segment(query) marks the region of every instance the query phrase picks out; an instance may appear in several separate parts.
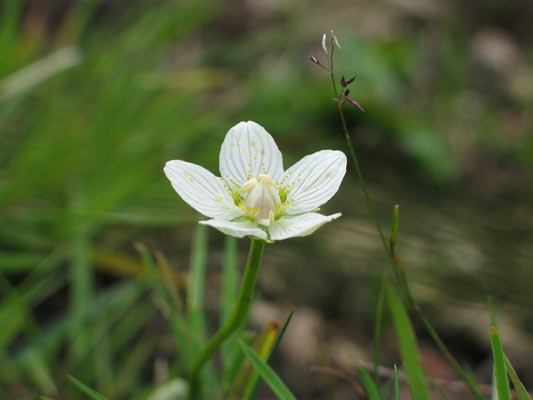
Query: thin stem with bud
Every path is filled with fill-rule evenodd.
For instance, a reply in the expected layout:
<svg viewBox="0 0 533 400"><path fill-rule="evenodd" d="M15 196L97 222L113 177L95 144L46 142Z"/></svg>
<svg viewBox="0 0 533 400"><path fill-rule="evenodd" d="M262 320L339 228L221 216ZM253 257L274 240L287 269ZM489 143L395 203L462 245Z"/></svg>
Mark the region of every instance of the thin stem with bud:
<svg viewBox="0 0 533 400"><path fill-rule="evenodd" d="M358 179L362 188L367 206L372 217L384 249L391 265L396 280L407 303L415 312L439 349L450 364L469 388L476 399L480 400L484 399L476 383L466 372L452 355L411 294L403 267L395 253L394 245L396 240L396 231L391 239L388 245L373 206L367 187L346 121L342 106L347 101L363 112L364 110L354 98L348 97L349 91L347 87L356 77L351 78L346 81L343 76L341 82L342 92L339 92L335 77L334 65L333 58L335 47L341 48L335 35L331 31L330 46L330 53L326 45L326 34L322 39L322 46L328 62L328 66L324 66L314 55L311 59L315 64L328 71L330 75L334 94L334 101L336 102L349 154L355 168ZM395 217L397 222L398 206L395 206Z"/></svg>

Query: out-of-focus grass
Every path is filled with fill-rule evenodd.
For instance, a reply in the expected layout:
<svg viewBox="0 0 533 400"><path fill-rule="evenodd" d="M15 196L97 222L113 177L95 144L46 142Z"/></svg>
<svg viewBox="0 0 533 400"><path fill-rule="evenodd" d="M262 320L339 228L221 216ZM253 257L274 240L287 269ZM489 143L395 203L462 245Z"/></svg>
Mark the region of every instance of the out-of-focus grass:
<svg viewBox="0 0 533 400"><path fill-rule="evenodd" d="M75 399L78 393L64 389L68 372L115 399L142 397L152 380L151 362L159 342L145 325L156 312L148 296L144 268L127 256L134 238L148 228L166 233L165 227L194 222L196 218L176 197L160 170L167 159L182 158L216 169L218 148L227 129L242 119L256 119L290 149L286 166L309 148L340 147L342 138L335 134L335 110L324 108L324 99L330 98L329 83L305 58L312 53L320 58L319 34L332 26L314 27L312 11L304 5L266 10L266 22L256 10L246 9L248 24L211 1L162 2L152 6L136 4L123 10L103 7L98 1L81 2L71 7L53 29L44 30L45 21L30 18L19 1L5 1L0 16L0 300L1 396L15 393L23 398L33 391L54 395L59 389L64 397ZM505 147L505 154L525 166L531 166L533 147L527 122L506 127L505 122L522 117L522 108L533 100L527 93L512 99L514 107L504 107L506 98L486 96L487 91L469 82L466 27L444 24L434 56L439 59L438 78L425 78L428 72L424 58L432 42L419 40L417 35L359 34L353 22L340 21L338 33L343 47L339 64L356 68L345 74L359 73L355 96L369 111L357 121L364 135L376 137L378 142L397 144L430 178L451 181L458 178L473 153L473 143L489 150ZM66 48L75 49L80 63L18 88L14 76L56 51ZM127 282L116 282L117 269L110 266L119 266L121 273L137 278ZM357 18L375 18L377 11L370 5ZM467 111L456 116L462 104L479 111L474 119ZM326 2L320 7L331 8L333 13L342 13ZM504 130L514 139L508 140L499 131ZM393 22L404 28L408 23L401 20ZM95 276L95 266L105 273Z"/></svg>
<svg viewBox="0 0 533 400"><path fill-rule="evenodd" d="M146 337L146 322L155 310L145 302L146 286L134 281L102 287L95 281L94 256L114 242L116 246L129 236L119 233L126 227L135 231L139 225L169 225L192 219L182 213L163 179L159 179L164 160L182 155L207 139L196 134L215 125L213 117L200 112L198 98L203 88L202 84L186 84L180 70L164 63L170 46L175 47L191 32L209 21L212 14L205 6L190 2L166 4L127 15L108 30L73 32L81 16L86 18L83 8L71 10L54 39L58 48L66 42L77 47L82 59L79 65L28 87L12 90L2 98L1 129L2 134L0 202L3 295L0 306L0 317L3 327L1 345L7 367L1 371L2 386L15 393L19 385L52 395L64 385L67 371L87 382L95 383L114 398L131 397L143 382L140 378L157 342ZM21 68L38 60L46 49L44 41L19 34L22 21L16 9L17 2L6 2L3 16L10 24L3 24L2 47L4 56L0 65L4 83ZM119 226L118 237L109 241L104 238L110 226ZM205 80L211 79L211 71L205 69L198 77ZM54 306L59 301L70 303L67 308Z"/></svg>

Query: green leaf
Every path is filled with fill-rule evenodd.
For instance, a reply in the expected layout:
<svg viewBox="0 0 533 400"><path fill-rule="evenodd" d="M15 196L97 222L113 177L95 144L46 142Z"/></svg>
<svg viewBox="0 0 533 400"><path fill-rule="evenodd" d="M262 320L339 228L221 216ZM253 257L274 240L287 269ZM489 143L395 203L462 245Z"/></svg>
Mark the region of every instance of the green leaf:
<svg viewBox="0 0 533 400"><path fill-rule="evenodd" d="M492 326L497 328L497 325L496 312L493 298L490 295L488 298L488 304L489 310L491 327Z"/></svg>
<svg viewBox="0 0 533 400"><path fill-rule="evenodd" d="M178 346L182 354L181 360L187 369L192 364L193 356L192 350L190 346L188 346L187 327L185 320L177 311L172 302L169 295L162 284L156 267L150 253L146 247L140 243L136 243L135 247L139 253L143 262L147 269L153 285L163 305L163 310L168 318L171 329Z"/></svg>
<svg viewBox="0 0 533 400"><path fill-rule="evenodd" d="M396 241L399 224L399 205L395 205L394 209L393 210L393 222L391 227L390 238L390 244L392 250Z"/></svg>
<svg viewBox="0 0 533 400"><path fill-rule="evenodd" d="M490 333L492 350L493 354L494 362L494 369L496 381L496 386L499 400L509 400L511 399L504 358L503 348L501 342L498 332L496 328L492 327Z"/></svg>
<svg viewBox="0 0 533 400"><path fill-rule="evenodd" d="M279 377L255 351L241 340L238 341L244 353L271 389L277 395L279 399L286 400L295 400L295 397Z"/></svg>
<svg viewBox="0 0 533 400"><path fill-rule="evenodd" d="M68 379L79 389L90 397L91 399L96 400L108 400L106 397L96 391L70 375L68 375Z"/></svg>
<svg viewBox="0 0 533 400"><path fill-rule="evenodd" d="M281 342L281 341L290 322L294 313L294 309L291 309L289 314L269 353L266 359L267 364L268 363ZM259 389L261 380L260 380L259 376L256 376L250 386L251 389L245 393L244 399L250 400L254 399Z"/></svg>
<svg viewBox="0 0 533 400"><path fill-rule="evenodd" d="M425 375L423 371L420 354L417 346L415 334L408 315L400 298L392 284L389 284L387 290L389 308L391 312L398 337L398 341L403 361L409 388L413 399L428 400L430 399Z"/></svg>
<svg viewBox="0 0 533 400"><path fill-rule="evenodd" d="M373 349L374 373L374 378L376 385L380 385L380 378L379 380L378 370L380 358L380 354L381 334L382 330L385 304L386 296L386 292L387 282L386 275L384 275L382 280L382 284L379 295L376 310L376 317L374 326Z"/></svg>
<svg viewBox="0 0 533 400"><path fill-rule="evenodd" d="M361 377L365 391L369 399L370 400L382 400L378 389L374 381L371 376L363 365L361 365L357 368Z"/></svg>
<svg viewBox="0 0 533 400"><path fill-rule="evenodd" d="M504 353L504 359L507 372L512 381L518 396L519 400L531 400L531 399L527 390L519 378L507 357Z"/></svg>
<svg viewBox="0 0 533 400"><path fill-rule="evenodd" d="M198 224L195 230L192 246L189 273L189 277L187 289L187 306L188 310L189 326L194 334L195 344L199 350L205 341L206 332L205 331L205 318L203 306L203 299L204 293L207 258L207 251L208 229L205 225Z"/></svg>
<svg viewBox="0 0 533 400"><path fill-rule="evenodd" d="M238 252L237 239L226 234L225 241L224 258L222 271L222 275L220 305L221 303L220 313L221 325L225 324L230 318L237 298L238 290L238 275L237 254ZM233 359L235 359L236 353L242 354L239 347L236 343L236 334L227 340L221 347L221 360L223 365L224 377L225 383L229 384L226 372Z"/></svg>
<svg viewBox="0 0 533 400"><path fill-rule="evenodd" d="M228 321L233 311L234 305L237 298L238 290L238 272L237 257L238 253L237 238L227 235L225 238L224 257L222 275L221 306L221 320L222 324Z"/></svg>
<svg viewBox="0 0 533 400"><path fill-rule="evenodd" d="M197 224L195 230L192 245L187 288L187 303L188 319L187 323L190 334L191 343L195 353L198 354L201 350L206 341L206 329L204 303L203 298L205 294L205 285L208 249L208 226ZM203 388L209 391L208 397L212 397L212 391L215 386L214 375L213 371L208 364L202 373L206 381Z"/></svg>

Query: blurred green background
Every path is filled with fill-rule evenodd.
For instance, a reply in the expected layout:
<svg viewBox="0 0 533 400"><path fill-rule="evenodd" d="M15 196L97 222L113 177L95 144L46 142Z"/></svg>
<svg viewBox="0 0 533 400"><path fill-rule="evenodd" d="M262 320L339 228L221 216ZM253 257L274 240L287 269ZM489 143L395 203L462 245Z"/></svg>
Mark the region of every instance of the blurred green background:
<svg viewBox="0 0 533 400"><path fill-rule="evenodd" d="M237 1L5 1L0 2L0 358L0 398L33 399L36 393L67 399L82 398L65 378L70 373L114 399L144 399L166 376L165 369L179 355L133 244L138 241L165 254L175 271L176 284L181 285L187 272L191 234L199 217L176 195L161 170L166 160L185 159L218 172L218 152L226 131L241 120L256 120L272 134L283 154L286 168L306 154L326 148L346 150L328 75L307 59L311 54L321 59L320 37L333 28L342 46L336 57L337 74L358 75L351 94L367 111L346 108L349 125L381 222L388 227L395 203L402 208L398 250L416 295L457 357L470 363L483 382L490 382L490 352L486 296L493 295L501 315L501 333L510 358L531 389L533 382L533 303L531 288L533 280L533 113L533 4L529 0L452 2L408 0L306 1L257 0ZM323 208L326 214L341 211L344 217L307 238L294 239L267 247L259 281L260 298L251 317L251 326L260 327L272 319L282 321L290 307L296 307L295 317L273 366L300 398L349 398L355 394L347 387L309 368L312 364L333 365L348 372L356 359L370 360L373 317L380 277L388 265L351 168L338 195ZM206 300L211 329L215 329L223 235L211 230ZM421 332L423 356L430 375L454 378ZM385 361L393 362L398 354L391 341ZM243 258L249 243L239 241Z"/></svg>

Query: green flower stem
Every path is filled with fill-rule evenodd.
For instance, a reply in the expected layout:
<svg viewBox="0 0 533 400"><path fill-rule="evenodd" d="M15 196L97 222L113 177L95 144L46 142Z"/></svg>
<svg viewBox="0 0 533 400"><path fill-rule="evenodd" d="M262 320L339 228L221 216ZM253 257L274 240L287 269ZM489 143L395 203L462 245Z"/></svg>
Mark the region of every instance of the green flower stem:
<svg viewBox="0 0 533 400"><path fill-rule="evenodd" d="M191 369L190 376L190 398L193 399L197 397L200 373L205 365L213 356L225 340L226 340L245 322L250 306L256 282L264 248L266 241L259 239L252 239L245 269L235 307L230 318L227 323L212 336L195 360Z"/></svg>

